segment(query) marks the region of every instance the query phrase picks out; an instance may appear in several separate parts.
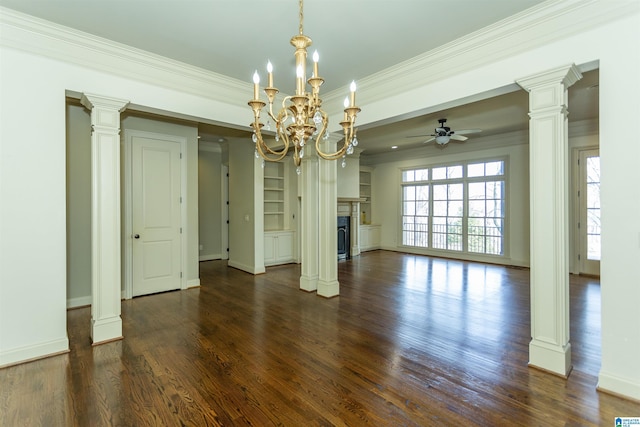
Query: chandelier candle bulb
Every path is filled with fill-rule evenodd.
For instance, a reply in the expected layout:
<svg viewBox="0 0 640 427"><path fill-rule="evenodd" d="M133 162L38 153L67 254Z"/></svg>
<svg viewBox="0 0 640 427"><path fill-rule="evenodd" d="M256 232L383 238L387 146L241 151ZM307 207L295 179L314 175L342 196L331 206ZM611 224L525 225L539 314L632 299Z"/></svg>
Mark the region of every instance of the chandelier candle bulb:
<svg viewBox="0 0 640 427"><path fill-rule="evenodd" d="M318 68L319 55L317 51L318 50L314 51L313 58L314 65L313 66L313 77L319 77Z"/></svg>
<svg viewBox="0 0 640 427"><path fill-rule="evenodd" d="M269 60L267 65L268 77L268 87L273 87L273 67L270 61Z"/></svg>
<svg viewBox="0 0 640 427"><path fill-rule="evenodd" d="M348 116L347 109L349 106L349 98L347 97L345 97L344 102L344 108L345 106L344 115L344 121L346 121L348 120Z"/></svg>
<svg viewBox="0 0 640 427"><path fill-rule="evenodd" d="M355 107L355 98L356 86L355 81L352 81L350 87L351 95L350 93L351 99L351 107Z"/></svg>
<svg viewBox="0 0 640 427"><path fill-rule="evenodd" d="M253 76L254 90L254 98L252 98L256 100L259 99L259 85L260 79L256 69Z"/></svg>

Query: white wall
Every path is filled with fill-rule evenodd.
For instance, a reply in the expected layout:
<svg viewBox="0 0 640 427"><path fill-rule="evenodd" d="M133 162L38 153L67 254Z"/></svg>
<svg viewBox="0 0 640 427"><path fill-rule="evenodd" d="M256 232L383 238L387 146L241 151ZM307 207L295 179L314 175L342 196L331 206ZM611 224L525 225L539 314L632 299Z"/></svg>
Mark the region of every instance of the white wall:
<svg viewBox="0 0 640 427"><path fill-rule="evenodd" d="M264 245L263 192L263 174L259 159L255 159L254 152L254 144L249 140L243 139L229 142L229 258L228 265L250 273L256 274L265 272L263 249Z"/></svg>
<svg viewBox="0 0 640 427"><path fill-rule="evenodd" d="M189 77L190 68L162 71L138 61L127 62L121 57L48 38L2 20L0 31L0 124L0 366L69 350L66 326L67 284L66 273L66 161L65 92L91 93L128 100L133 104L214 120L221 120L238 125L246 125L246 105L235 105L192 94L196 92L206 94L216 93L218 86L205 79ZM188 283L196 284L198 252L197 231L187 257L194 262L188 266ZM187 196L197 204L197 165L189 173L189 180L196 182ZM36 50L56 56L60 51L74 59L69 62L30 52ZM188 221L197 225L197 208L190 212ZM192 90L175 91L176 80ZM95 67L76 65L77 61L90 62L95 59ZM190 145L188 156L197 155L196 143Z"/></svg>
<svg viewBox="0 0 640 427"><path fill-rule="evenodd" d="M67 307L76 307L91 304L91 157L91 121L90 112L81 105L73 103L67 103L66 111L67 143L67 206L67 303Z"/></svg>
<svg viewBox="0 0 640 427"><path fill-rule="evenodd" d="M91 131L90 112L72 101L67 104L67 248L67 307L74 307L91 304L91 143ZM194 261L194 249L197 245L198 221L193 221L194 211L197 216L198 199L193 200L193 191L188 188L197 187L194 181L194 173L198 170L192 165L198 160L193 157L197 152L189 148L196 143L197 129L193 126L178 125L164 121L132 117L126 112L122 114L121 133L128 129L135 129L150 132L181 136L187 138L187 151L185 155L188 180L186 198L188 220L185 228L188 262L185 268L187 280L193 287L199 280L199 271L196 257ZM124 281L120 290L124 291Z"/></svg>
<svg viewBox="0 0 640 427"><path fill-rule="evenodd" d="M222 248L221 244L222 222L221 215L223 206L222 195L222 165L221 158L222 154L220 149L215 150L204 147L201 141L201 147L199 153L198 184L199 190L199 207L198 211L199 225L199 244L202 248L199 252L199 256L200 260L204 260L221 259L223 250L226 252L226 248Z"/></svg>
<svg viewBox="0 0 640 427"><path fill-rule="evenodd" d="M0 124L0 365L66 350L66 290L65 113L64 90L93 93L131 101L135 104L239 126L247 126L246 98L251 86L127 49L98 48L65 32L65 39L41 34L32 21L13 24L5 10L0 16ZM358 94L363 112L359 116L360 126L420 110L438 109L457 100L465 100L513 85L517 79L570 63L579 65L600 61L600 147L602 170L602 257L601 270L602 306L602 367L599 378L599 387L640 400L640 330L637 309L640 305L640 226L634 215L640 211L640 167L640 144L628 134L629 124L634 124L640 116L640 86L636 83L640 60L640 3L635 0L557 3L570 5L578 12L544 17L509 37L478 38L474 49L466 49L400 74L402 80L388 77L386 86L373 78L363 81ZM33 252L44 254L33 269Z"/></svg>
<svg viewBox="0 0 640 427"><path fill-rule="evenodd" d="M337 189L337 198L359 198L359 167L360 163L358 155L351 155L346 157L346 165L344 168L341 166L342 160L337 160L337 165L336 169L338 186Z"/></svg>
<svg viewBox="0 0 640 427"><path fill-rule="evenodd" d="M529 266L529 184L528 147L524 135L518 133L502 137L504 146L496 147L491 138L476 138L464 147L452 144L445 149L430 147L418 151L407 160L399 160L376 164L372 172L373 216L381 226L381 247L384 249L442 256L450 256L449 252L444 252L432 249L417 249L402 246L401 222L401 169L427 167L464 161L504 158L507 164L506 177L506 208L509 221L506 225L505 257L484 256L475 254L455 254L456 258L491 262L501 264L521 266ZM487 149L468 151L471 143L480 148L486 145L495 146Z"/></svg>

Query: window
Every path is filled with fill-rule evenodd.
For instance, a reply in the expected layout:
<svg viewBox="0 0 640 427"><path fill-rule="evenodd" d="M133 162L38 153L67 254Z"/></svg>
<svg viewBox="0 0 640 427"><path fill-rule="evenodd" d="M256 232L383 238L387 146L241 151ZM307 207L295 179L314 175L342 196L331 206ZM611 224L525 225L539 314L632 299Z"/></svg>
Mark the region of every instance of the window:
<svg viewBox="0 0 640 427"><path fill-rule="evenodd" d="M505 160L486 161L408 170L402 171L402 245L451 251L498 255L504 255L505 189L504 172Z"/></svg>

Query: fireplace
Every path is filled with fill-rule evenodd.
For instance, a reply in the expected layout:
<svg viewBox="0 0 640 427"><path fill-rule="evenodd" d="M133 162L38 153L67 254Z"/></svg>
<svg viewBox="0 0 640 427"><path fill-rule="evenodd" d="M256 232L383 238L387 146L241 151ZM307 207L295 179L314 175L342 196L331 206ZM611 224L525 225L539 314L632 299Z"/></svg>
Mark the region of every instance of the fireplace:
<svg viewBox="0 0 640 427"><path fill-rule="evenodd" d="M337 221L337 236L338 256L338 260L345 260L350 258L350 216L338 216Z"/></svg>

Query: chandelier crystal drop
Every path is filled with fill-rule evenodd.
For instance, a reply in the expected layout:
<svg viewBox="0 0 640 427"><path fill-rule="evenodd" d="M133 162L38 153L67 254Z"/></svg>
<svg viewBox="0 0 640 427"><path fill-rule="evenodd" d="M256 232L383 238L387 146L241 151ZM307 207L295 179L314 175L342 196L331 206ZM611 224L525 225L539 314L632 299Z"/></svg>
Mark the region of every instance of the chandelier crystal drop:
<svg viewBox="0 0 640 427"><path fill-rule="evenodd" d="M279 90L273 86L273 67L270 61L267 65L268 83L264 90L269 105L268 110L267 126L260 122L261 110L268 104L260 99L260 79L257 69L253 76L254 89L253 98L247 104L252 108L254 115L252 140L255 144L256 154L266 161L278 161L284 158L291 148L293 151L293 159L296 166L296 173L300 173L301 159L304 155L303 146L315 140L315 150L320 158L327 160L342 159L342 167L346 165L345 154L352 154L358 143L354 126L356 117L361 110L355 104L356 85L353 81L350 86L350 95L344 101L344 118L341 124L344 134L344 139L341 147L334 152L323 152L320 146L322 140L329 140L328 123L328 114L321 108L320 87L324 81L319 75L318 68L319 55L316 50L313 55L313 72L310 78L306 79L306 69L307 49L312 43L311 39L303 34L303 0L299 0L299 34L292 37L290 42L295 48L296 76L295 95L284 97L281 110L274 112L273 104L275 97ZM263 138L262 130L270 130L270 120L275 121L275 144L268 145Z"/></svg>

